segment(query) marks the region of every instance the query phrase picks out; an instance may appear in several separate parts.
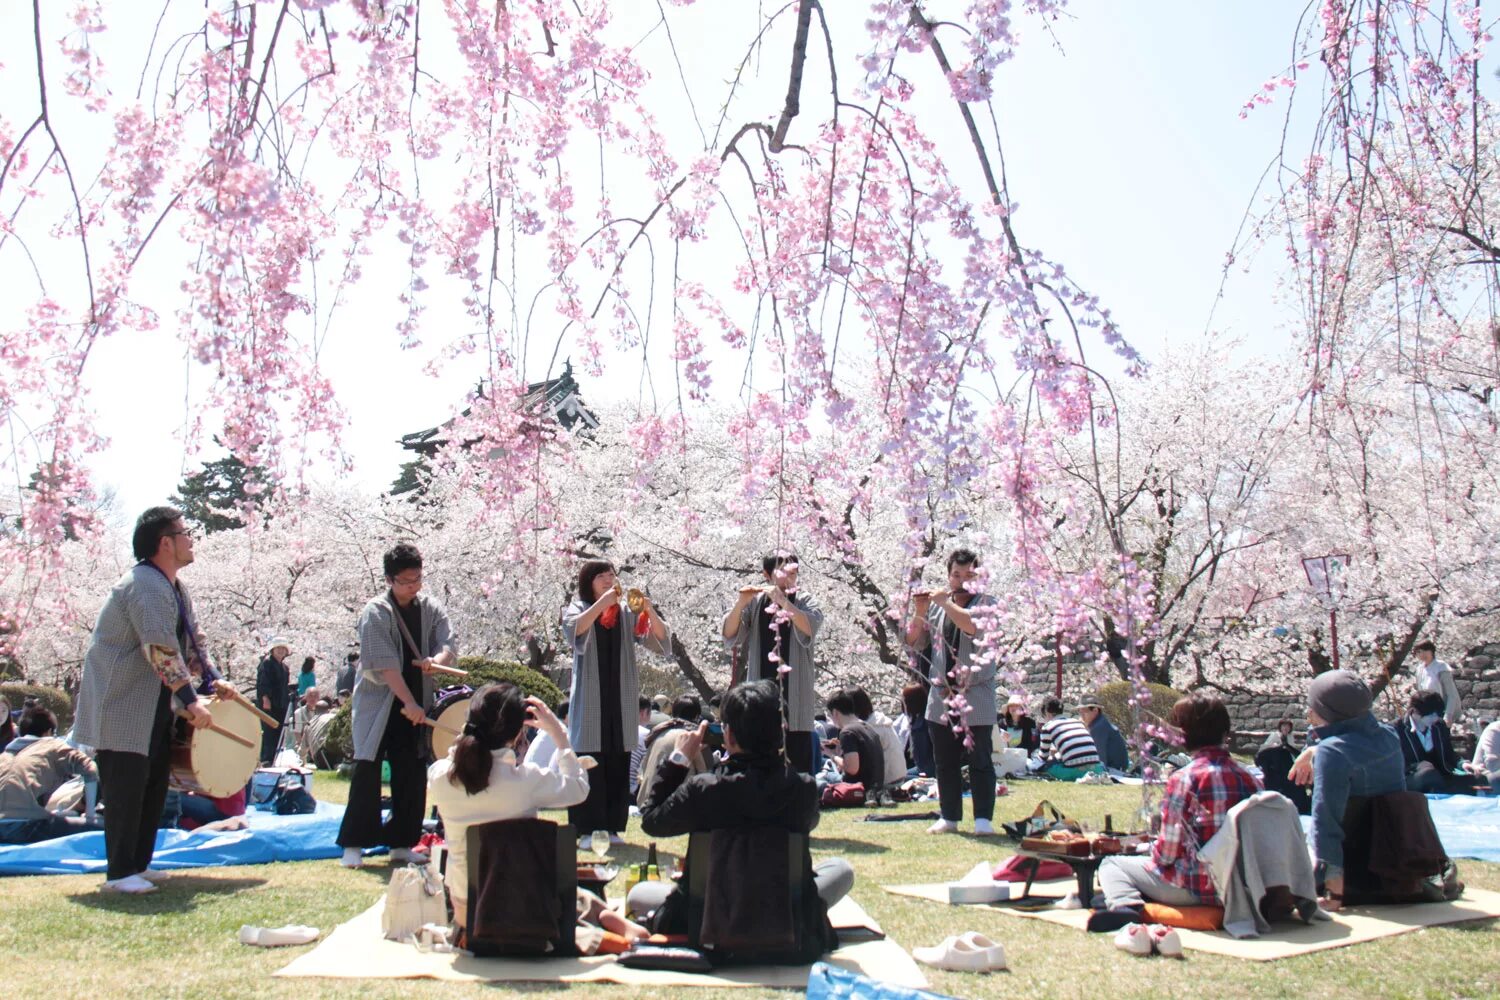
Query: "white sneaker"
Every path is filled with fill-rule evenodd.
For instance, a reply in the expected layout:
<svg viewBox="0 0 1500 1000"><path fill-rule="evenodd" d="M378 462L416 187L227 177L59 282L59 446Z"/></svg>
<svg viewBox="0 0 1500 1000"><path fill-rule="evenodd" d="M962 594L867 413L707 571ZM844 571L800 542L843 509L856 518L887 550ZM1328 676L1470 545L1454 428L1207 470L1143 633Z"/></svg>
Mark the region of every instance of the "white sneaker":
<svg viewBox="0 0 1500 1000"><path fill-rule="evenodd" d="M927 831L930 834L934 834L953 833L958 831L958 825L956 822L943 819L939 819L930 826Z"/></svg>
<svg viewBox="0 0 1500 1000"><path fill-rule="evenodd" d="M1152 953L1153 945L1152 938L1146 926L1138 923L1126 925L1115 934L1114 940L1115 946L1129 954L1139 956L1148 956Z"/></svg>
<svg viewBox="0 0 1500 1000"><path fill-rule="evenodd" d="M352 869L357 869L363 867L363 849L358 847L346 847L339 862L344 867Z"/></svg>
<svg viewBox="0 0 1500 1000"><path fill-rule="evenodd" d="M979 818L974 821L974 834L980 836L994 836L996 832L991 820Z"/></svg>
<svg viewBox="0 0 1500 1000"><path fill-rule="evenodd" d="M157 886L138 875L133 875L113 880L106 880L101 887L101 891L129 894L144 894L156 891Z"/></svg>
<svg viewBox="0 0 1500 1000"><path fill-rule="evenodd" d="M391 863L396 864L425 865L429 863L430 857L425 853L418 850L407 848L397 848L391 850L390 855Z"/></svg>
<svg viewBox="0 0 1500 1000"><path fill-rule="evenodd" d="M1158 954L1165 957L1182 959L1184 955L1180 937L1175 929L1159 924L1153 924L1146 927L1147 934Z"/></svg>
<svg viewBox="0 0 1500 1000"><path fill-rule="evenodd" d="M137 873L139 877L154 884L169 878L175 873L173 872L149 868L144 871Z"/></svg>
<svg viewBox="0 0 1500 1000"><path fill-rule="evenodd" d="M948 936L940 945L929 947L914 947L911 953L916 960L933 967L951 971L986 972L1006 968L1003 948L995 942L975 932L966 932L961 935Z"/></svg>

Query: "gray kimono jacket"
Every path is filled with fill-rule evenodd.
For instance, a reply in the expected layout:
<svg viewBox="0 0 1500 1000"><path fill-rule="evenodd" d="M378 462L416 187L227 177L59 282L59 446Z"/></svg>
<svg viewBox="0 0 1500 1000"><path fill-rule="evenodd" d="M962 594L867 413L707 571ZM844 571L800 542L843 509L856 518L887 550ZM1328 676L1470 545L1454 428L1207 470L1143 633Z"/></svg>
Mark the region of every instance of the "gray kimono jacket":
<svg viewBox="0 0 1500 1000"><path fill-rule="evenodd" d="M816 667L813 653L816 639L824 619L823 614L806 590L798 589L792 603L808 617L812 635L804 635L794 626L790 629L792 638L790 649L782 651L784 662L791 667L788 686L789 704L787 710L789 731L808 732L814 729L814 715L818 707L814 684ZM761 648L762 618L770 597L760 596L741 610L739 631L734 638L725 641L746 666L745 680L777 679L773 670L768 677L762 674L763 654Z"/></svg>
<svg viewBox="0 0 1500 1000"><path fill-rule="evenodd" d="M933 605L927 615L928 635L931 645L931 662L928 676L933 683L924 717L931 723L942 724L948 709L946 699L950 692L947 674L951 666L948 660L947 646L942 637L948 617L941 607ZM992 662L980 666L978 672L969 674L967 689L962 692L969 705L966 720L969 726L994 725L997 720L996 689L996 665ZM983 624L976 620L976 633L972 637L960 630L956 651L958 664L967 667L973 663L977 642L983 635ZM977 594L965 610L971 612L996 603L992 596Z"/></svg>
<svg viewBox="0 0 1500 1000"><path fill-rule="evenodd" d="M603 732L598 649L594 642L592 626L579 636L577 628L578 620L592 604L579 598L564 609L562 617L563 635L573 652L573 667L568 718L569 740L578 753L630 752L635 749L638 728L639 674L634 647L638 642L660 655L670 655L670 630L664 640L657 640L649 630L643 638L635 638L634 632L637 616L621 603L618 628L622 629L619 647L619 672L621 727L626 746L602 747Z"/></svg>
<svg viewBox="0 0 1500 1000"><path fill-rule="evenodd" d="M388 593L367 602L357 623L361 649L357 677L351 701L351 723L355 760L374 761L396 698L378 671L401 670L403 640ZM413 637L423 657L434 656L455 645L447 614L441 603L420 592L416 597L421 613L421 628ZM433 691L432 677L424 674L420 691L412 691L424 708L429 707Z"/></svg>

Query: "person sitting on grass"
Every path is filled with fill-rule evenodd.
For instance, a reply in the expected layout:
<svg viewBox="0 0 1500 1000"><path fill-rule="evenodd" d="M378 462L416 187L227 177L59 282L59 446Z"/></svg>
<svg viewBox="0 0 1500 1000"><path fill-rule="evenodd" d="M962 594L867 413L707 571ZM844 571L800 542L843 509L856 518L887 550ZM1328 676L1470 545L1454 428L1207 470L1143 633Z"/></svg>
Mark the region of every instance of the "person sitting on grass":
<svg viewBox="0 0 1500 1000"><path fill-rule="evenodd" d="M1454 749L1450 728L1443 717L1445 706L1443 694L1436 692L1419 691L1411 698L1409 712L1393 726L1402 748L1407 790L1443 794L1474 794L1479 781L1465 770L1461 759Z"/></svg>
<svg viewBox="0 0 1500 1000"><path fill-rule="evenodd" d="M471 698L463 734L456 739L446 758L430 765L427 775L427 796L443 820L448 857L446 880L460 931L466 925L468 882L467 836L469 827L493 821L536 817L539 809L573 807L588 797L589 779L571 746L566 728L540 698L525 697L520 688L508 681L483 685ZM547 734L558 748L550 768L518 761L531 728Z"/></svg>
<svg viewBox="0 0 1500 1000"><path fill-rule="evenodd" d="M1063 715L1063 703L1056 697L1048 697L1042 705L1043 722L1040 728L1038 749L1033 758L1032 770L1059 780L1074 781L1088 773L1104 771L1093 739L1085 725L1078 720Z"/></svg>
<svg viewBox="0 0 1500 1000"><path fill-rule="evenodd" d="M24 710L19 725L20 735L14 742L22 745L0 757L0 844L28 844L90 830L102 829L102 825L82 816L50 812L46 804L57 789L73 777L81 777L86 784L97 784L98 768L89 756L55 736L56 719L51 711L39 705Z"/></svg>
<svg viewBox="0 0 1500 1000"><path fill-rule="evenodd" d="M829 740L823 747L837 770L837 780L859 784L872 792L884 784L884 755L879 739L874 731L857 713L857 700L850 689L839 689L826 702L828 714L837 731L837 738Z"/></svg>
<svg viewBox="0 0 1500 1000"><path fill-rule="evenodd" d="M658 769L641 814L641 827L648 836L664 838L723 829L736 830L752 827L780 828L792 833L809 834L819 822L818 792L813 777L794 769L784 756L780 689L775 681L763 680L735 686L723 699L721 717L728 760L721 771L690 775L689 759L700 752L708 723L682 737L678 749ZM802 934L820 933L825 944L835 940L825 912L848 893L855 879L852 867L843 859L827 858L813 865L809 851L801 860L805 901L817 901L817 926L812 926L811 914L791 915ZM681 893L669 883L648 881L636 885L629 894L628 908L633 914L652 913L674 898L680 903ZM664 934L686 932L686 907L673 904L670 910L680 916L680 924L659 918L653 927ZM703 862L687 856L686 868Z"/></svg>
<svg viewBox="0 0 1500 1000"><path fill-rule="evenodd" d="M1113 857L1105 859L1097 873L1106 908L1123 922L1136 920L1145 902L1159 902L1174 906L1215 905L1219 902L1208 865L1199 859L1198 850L1219 830L1232 807L1262 790L1259 780L1231 757L1223 745L1230 730L1230 717L1224 704L1218 697L1194 694L1175 702L1168 723L1181 734L1182 747L1191 754L1190 762L1167 779L1161 810L1160 833L1149 856ZM1098 926L1091 922L1091 929L1110 930L1120 925Z"/></svg>
<svg viewBox="0 0 1500 1000"><path fill-rule="evenodd" d="M1109 719L1097 701L1085 701L1078 706L1078 718L1088 729L1101 762L1105 768L1124 772L1129 770L1130 764L1127 743L1121 732Z"/></svg>

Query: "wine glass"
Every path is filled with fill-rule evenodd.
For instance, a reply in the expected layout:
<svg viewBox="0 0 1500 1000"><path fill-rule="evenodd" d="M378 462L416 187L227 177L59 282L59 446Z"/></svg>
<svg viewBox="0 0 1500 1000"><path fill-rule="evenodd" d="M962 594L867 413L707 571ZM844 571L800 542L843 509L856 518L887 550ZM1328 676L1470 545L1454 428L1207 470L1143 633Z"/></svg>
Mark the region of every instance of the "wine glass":
<svg viewBox="0 0 1500 1000"><path fill-rule="evenodd" d="M611 835L608 830L595 830L591 837L591 848L594 853L601 858L607 857L610 849L611 843L610 839Z"/></svg>

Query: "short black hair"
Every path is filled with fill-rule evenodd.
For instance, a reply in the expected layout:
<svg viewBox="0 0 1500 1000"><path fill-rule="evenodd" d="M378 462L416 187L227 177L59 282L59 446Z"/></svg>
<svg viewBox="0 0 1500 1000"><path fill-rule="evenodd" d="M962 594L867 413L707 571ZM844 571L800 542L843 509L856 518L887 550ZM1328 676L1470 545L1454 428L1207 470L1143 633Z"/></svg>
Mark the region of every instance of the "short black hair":
<svg viewBox="0 0 1500 1000"><path fill-rule="evenodd" d="M1231 720L1226 706L1216 695L1194 694L1178 700L1171 710L1169 721L1171 725L1182 733L1182 744L1185 750L1192 751L1207 747L1222 746L1231 728Z"/></svg>
<svg viewBox="0 0 1500 1000"><path fill-rule="evenodd" d="M874 713L874 706L867 692L859 685L845 689L854 702L854 714L862 720L868 720Z"/></svg>
<svg viewBox="0 0 1500 1000"><path fill-rule="evenodd" d="M315 657L310 655L305 657L301 667L302 672L306 672L313 671L315 666Z"/></svg>
<svg viewBox="0 0 1500 1000"><path fill-rule="evenodd" d="M409 569L421 570L423 566L423 557L415 545L405 542L400 542L391 547L383 556L383 566L384 576L390 581L398 574Z"/></svg>
<svg viewBox="0 0 1500 1000"><path fill-rule="evenodd" d="M1412 648L1413 652L1427 652L1435 654L1436 650L1435 644L1429 640L1423 640L1416 643Z"/></svg>
<svg viewBox="0 0 1500 1000"><path fill-rule="evenodd" d="M171 534L175 523L183 518L181 510L168 506L156 506L148 509L139 516L134 529L132 539L132 550L137 561L143 562L154 558L159 550L161 539Z"/></svg>
<svg viewBox="0 0 1500 1000"><path fill-rule="evenodd" d="M33 736L40 737L57 730L57 720L54 714L46 708L39 705L34 705L24 710L17 725L18 732L22 736Z"/></svg>
<svg viewBox="0 0 1500 1000"><path fill-rule="evenodd" d="M554 714L561 720L566 720L570 707L570 700L565 698L558 702L554 709Z"/></svg>
<svg viewBox="0 0 1500 1000"><path fill-rule="evenodd" d="M976 567L980 565L980 559L977 553L967 548L959 548L952 551L948 557L946 565L950 571L955 564Z"/></svg>
<svg viewBox="0 0 1500 1000"><path fill-rule="evenodd" d="M776 569L788 563L798 563L799 559L795 553L789 550L783 550L779 552L765 555L762 560L763 572L769 575Z"/></svg>
<svg viewBox="0 0 1500 1000"><path fill-rule="evenodd" d="M638 696L638 709L642 711L647 711L652 709L653 707L651 699L645 696Z"/></svg>
<svg viewBox="0 0 1500 1000"><path fill-rule="evenodd" d="M346 656L346 663L353 663L359 660L359 651L350 651Z"/></svg>
<svg viewBox="0 0 1500 1000"><path fill-rule="evenodd" d="M1411 699L1410 706L1418 715L1440 714L1444 712L1446 703L1443 695L1437 692L1423 691L1414 694Z"/></svg>
<svg viewBox="0 0 1500 1000"><path fill-rule="evenodd" d="M699 720L702 714L702 707L700 699L696 696L691 694L685 694L677 697L673 702L671 708L671 714L673 718L691 722Z"/></svg>
<svg viewBox="0 0 1500 1000"><path fill-rule="evenodd" d="M826 704L829 711L836 712L848 716L857 716L855 700L848 689L838 689L827 699Z"/></svg>
<svg viewBox="0 0 1500 1000"><path fill-rule="evenodd" d="M752 754L776 754L783 748L783 737L780 692L776 682L768 680L743 683L729 691L722 703L722 720L732 733L737 744L745 751Z"/></svg>
<svg viewBox="0 0 1500 1000"><path fill-rule="evenodd" d="M1053 695L1044 700L1041 707L1044 714L1055 715L1063 714L1064 707L1062 701Z"/></svg>

